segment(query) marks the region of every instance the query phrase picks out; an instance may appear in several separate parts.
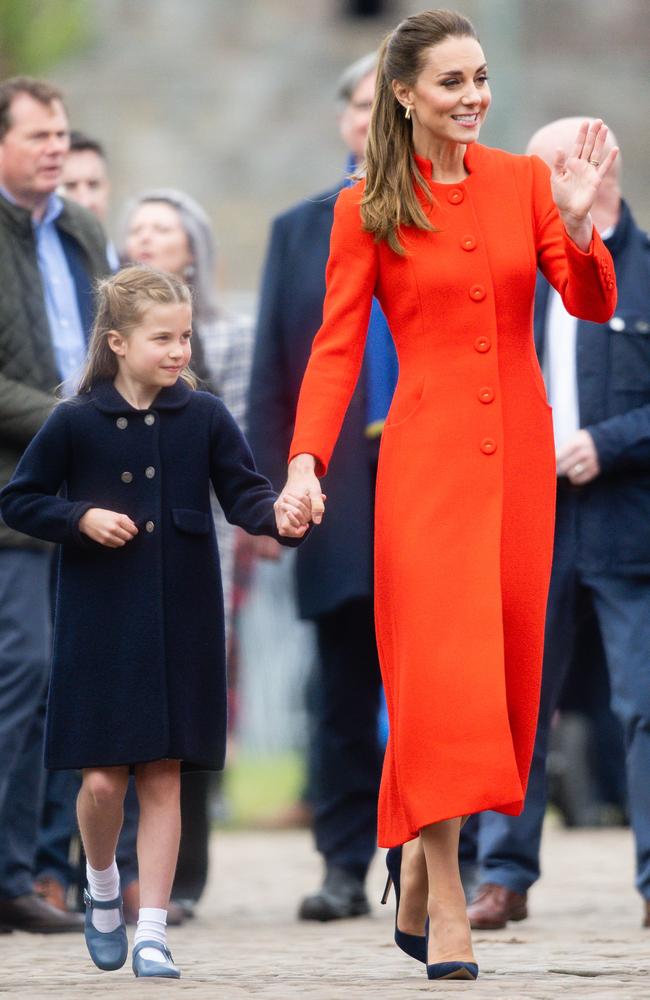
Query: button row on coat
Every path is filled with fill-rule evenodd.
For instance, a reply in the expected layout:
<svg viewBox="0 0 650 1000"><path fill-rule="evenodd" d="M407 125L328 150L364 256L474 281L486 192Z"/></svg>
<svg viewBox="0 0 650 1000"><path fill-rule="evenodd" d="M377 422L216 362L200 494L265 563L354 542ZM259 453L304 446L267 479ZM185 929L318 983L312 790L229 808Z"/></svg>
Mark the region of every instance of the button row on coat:
<svg viewBox="0 0 650 1000"><path fill-rule="evenodd" d="M132 472L128 471L121 472L121 478L122 482L127 483L131 483L134 477ZM150 466L144 470L144 475L149 479L153 479L155 475L155 468Z"/></svg>
<svg viewBox="0 0 650 1000"><path fill-rule="evenodd" d="M124 416L117 418L116 425L118 429L126 429L128 426L128 419ZM144 418L145 425L152 426L155 422L155 415L151 413L147 413Z"/></svg>

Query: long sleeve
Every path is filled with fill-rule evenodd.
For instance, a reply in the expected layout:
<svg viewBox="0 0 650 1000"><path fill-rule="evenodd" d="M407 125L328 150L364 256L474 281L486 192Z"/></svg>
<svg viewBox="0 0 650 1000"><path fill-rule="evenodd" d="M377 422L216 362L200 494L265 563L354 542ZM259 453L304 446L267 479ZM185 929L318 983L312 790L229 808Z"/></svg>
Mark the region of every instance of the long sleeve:
<svg viewBox="0 0 650 1000"><path fill-rule="evenodd" d="M232 416L219 400L215 400L215 408L212 421L211 436L211 461L210 476L218 500L229 523L237 525L252 535L269 535L284 545L294 546L303 540L280 536L277 530L273 505L277 497L268 480L257 471L250 448Z"/></svg>
<svg viewBox="0 0 650 1000"><path fill-rule="evenodd" d="M313 454L317 460L317 475L325 474L361 369L377 275L378 251L372 235L362 229L359 206L361 185L341 191L336 204L326 276L327 286L322 325L316 336L300 393L290 457L303 453Z"/></svg>
<svg viewBox="0 0 650 1000"><path fill-rule="evenodd" d="M611 417L599 423L586 428L592 436L597 451L602 473L650 472L650 403Z"/></svg>
<svg viewBox="0 0 650 1000"><path fill-rule="evenodd" d="M616 305L616 282L613 261L600 236L594 228L591 245L587 253L583 252L575 245L566 232L551 193L549 168L538 158L532 156L534 209L538 266L551 285L558 291L568 312L581 319L599 323L607 322L613 313Z"/></svg>
<svg viewBox="0 0 650 1000"><path fill-rule="evenodd" d="M78 529L79 520L94 504L81 501L72 501L57 495L66 481L70 454L66 411L73 404L61 403L54 411L33 439L22 457L10 482L0 494L0 509L4 520L8 526L25 534L51 542L83 544L84 540Z"/></svg>
<svg viewBox="0 0 650 1000"><path fill-rule="evenodd" d="M40 428L51 412L56 402L54 396L43 391L10 378L0 372L0 426L2 430L2 439L7 443L24 448Z"/></svg>

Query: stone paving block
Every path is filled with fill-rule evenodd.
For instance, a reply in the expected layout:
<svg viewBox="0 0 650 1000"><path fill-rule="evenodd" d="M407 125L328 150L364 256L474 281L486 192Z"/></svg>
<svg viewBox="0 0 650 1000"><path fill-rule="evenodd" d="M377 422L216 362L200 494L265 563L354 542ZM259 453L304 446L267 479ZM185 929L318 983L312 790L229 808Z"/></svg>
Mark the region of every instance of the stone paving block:
<svg viewBox="0 0 650 1000"><path fill-rule="evenodd" d="M17 933L0 937L0 996L20 1000L110 1000L123 997L156 1000L173 996L193 1000L300 1000L390 1000L427 995L443 998L469 996L474 1000L554 1000L569 994L577 1000L646 1000L650 995L650 930L641 929L642 903L633 888L633 850L629 831L568 831L548 829L544 844L544 877L530 895L530 918L500 931L478 933L475 942L482 975L477 983L428 984L422 967L402 955L392 943L393 908L378 906L384 877L383 860L378 857L369 879L373 910L372 917L320 925L296 922L295 913L300 896L314 888L320 878L320 862L306 833L217 833L212 840L212 876L197 918L170 932L170 946L184 972L181 981L135 981L128 965L117 973L102 973L89 962L81 935L40 936Z"/></svg>

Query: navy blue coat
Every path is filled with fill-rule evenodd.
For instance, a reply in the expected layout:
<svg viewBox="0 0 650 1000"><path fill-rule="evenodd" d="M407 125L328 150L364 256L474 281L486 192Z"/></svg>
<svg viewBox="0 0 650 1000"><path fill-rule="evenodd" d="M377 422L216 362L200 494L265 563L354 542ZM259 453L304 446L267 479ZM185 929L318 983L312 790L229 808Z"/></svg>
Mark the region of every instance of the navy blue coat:
<svg viewBox="0 0 650 1000"><path fill-rule="evenodd" d="M60 404L29 445L10 483L0 495L2 517L15 529L61 545L57 592L54 647L46 727L46 767L59 769L131 764L167 758L183 760L183 767L217 769L223 766L226 731L226 683L222 588L209 491L211 481L228 520L251 533L271 535L288 544L296 544L277 535L273 507L276 496L267 480L256 471L248 445L221 400L207 393L192 391L182 382L161 390L149 411L135 410L108 381L87 396ZM80 517L93 506L129 514L140 533L123 547L112 549L96 544L78 531Z"/></svg>
<svg viewBox="0 0 650 1000"><path fill-rule="evenodd" d="M302 202L278 217L273 223L263 278L249 397L248 436L258 466L279 491L284 484L299 392L315 334L321 325L326 286L325 276L334 206L339 187ZM374 478L371 443L365 438L366 416L365 376L363 372L353 397L323 487L330 496L324 521L297 554L297 594L300 617L311 619L332 611L353 598L372 596L372 569Z"/></svg>
<svg viewBox="0 0 650 1000"><path fill-rule="evenodd" d="M627 205L622 201L620 220L612 237L604 241L614 260L618 291L617 311L606 325L577 321L577 374L580 426L588 430L593 437L602 471L598 477L580 489L578 524L578 565L584 572L629 575L650 574L650 237L636 225ZM535 301L535 339L540 362L544 359L546 320L549 285L540 277Z"/></svg>

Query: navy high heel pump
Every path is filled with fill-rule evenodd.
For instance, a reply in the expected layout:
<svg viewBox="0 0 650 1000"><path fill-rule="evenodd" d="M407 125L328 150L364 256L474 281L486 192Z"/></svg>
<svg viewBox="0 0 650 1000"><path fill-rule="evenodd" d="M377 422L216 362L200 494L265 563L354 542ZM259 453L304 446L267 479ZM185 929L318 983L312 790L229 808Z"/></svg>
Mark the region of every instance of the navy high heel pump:
<svg viewBox="0 0 650 1000"><path fill-rule="evenodd" d="M400 895L400 882L402 851L401 847L389 849L386 856L386 862L388 873L387 881L381 901L381 903L386 905L392 884L394 886L396 899L396 910L394 940L398 947L412 958L425 964L427 960L427 948L426 937L405 933L398 929L397 923Z"/></svg>
<svg viewBox="0 0 650 1000"><path fill-rule="evenodd" d="M464 961L451 961L429 964L427 960L426 968L428 980L477 980L479 972L479 967L477 963ZM428 944L429 924L428 920L425 926L425 944L428 954Z"/></svg>
<svg viewBox="0 0 650 1000"><path fill-rule="evenodd" d="M475 980L478 978L479 970L478 964L470 962L451 961L431 964L427 964L427 976L429 980Z"/></svg>

